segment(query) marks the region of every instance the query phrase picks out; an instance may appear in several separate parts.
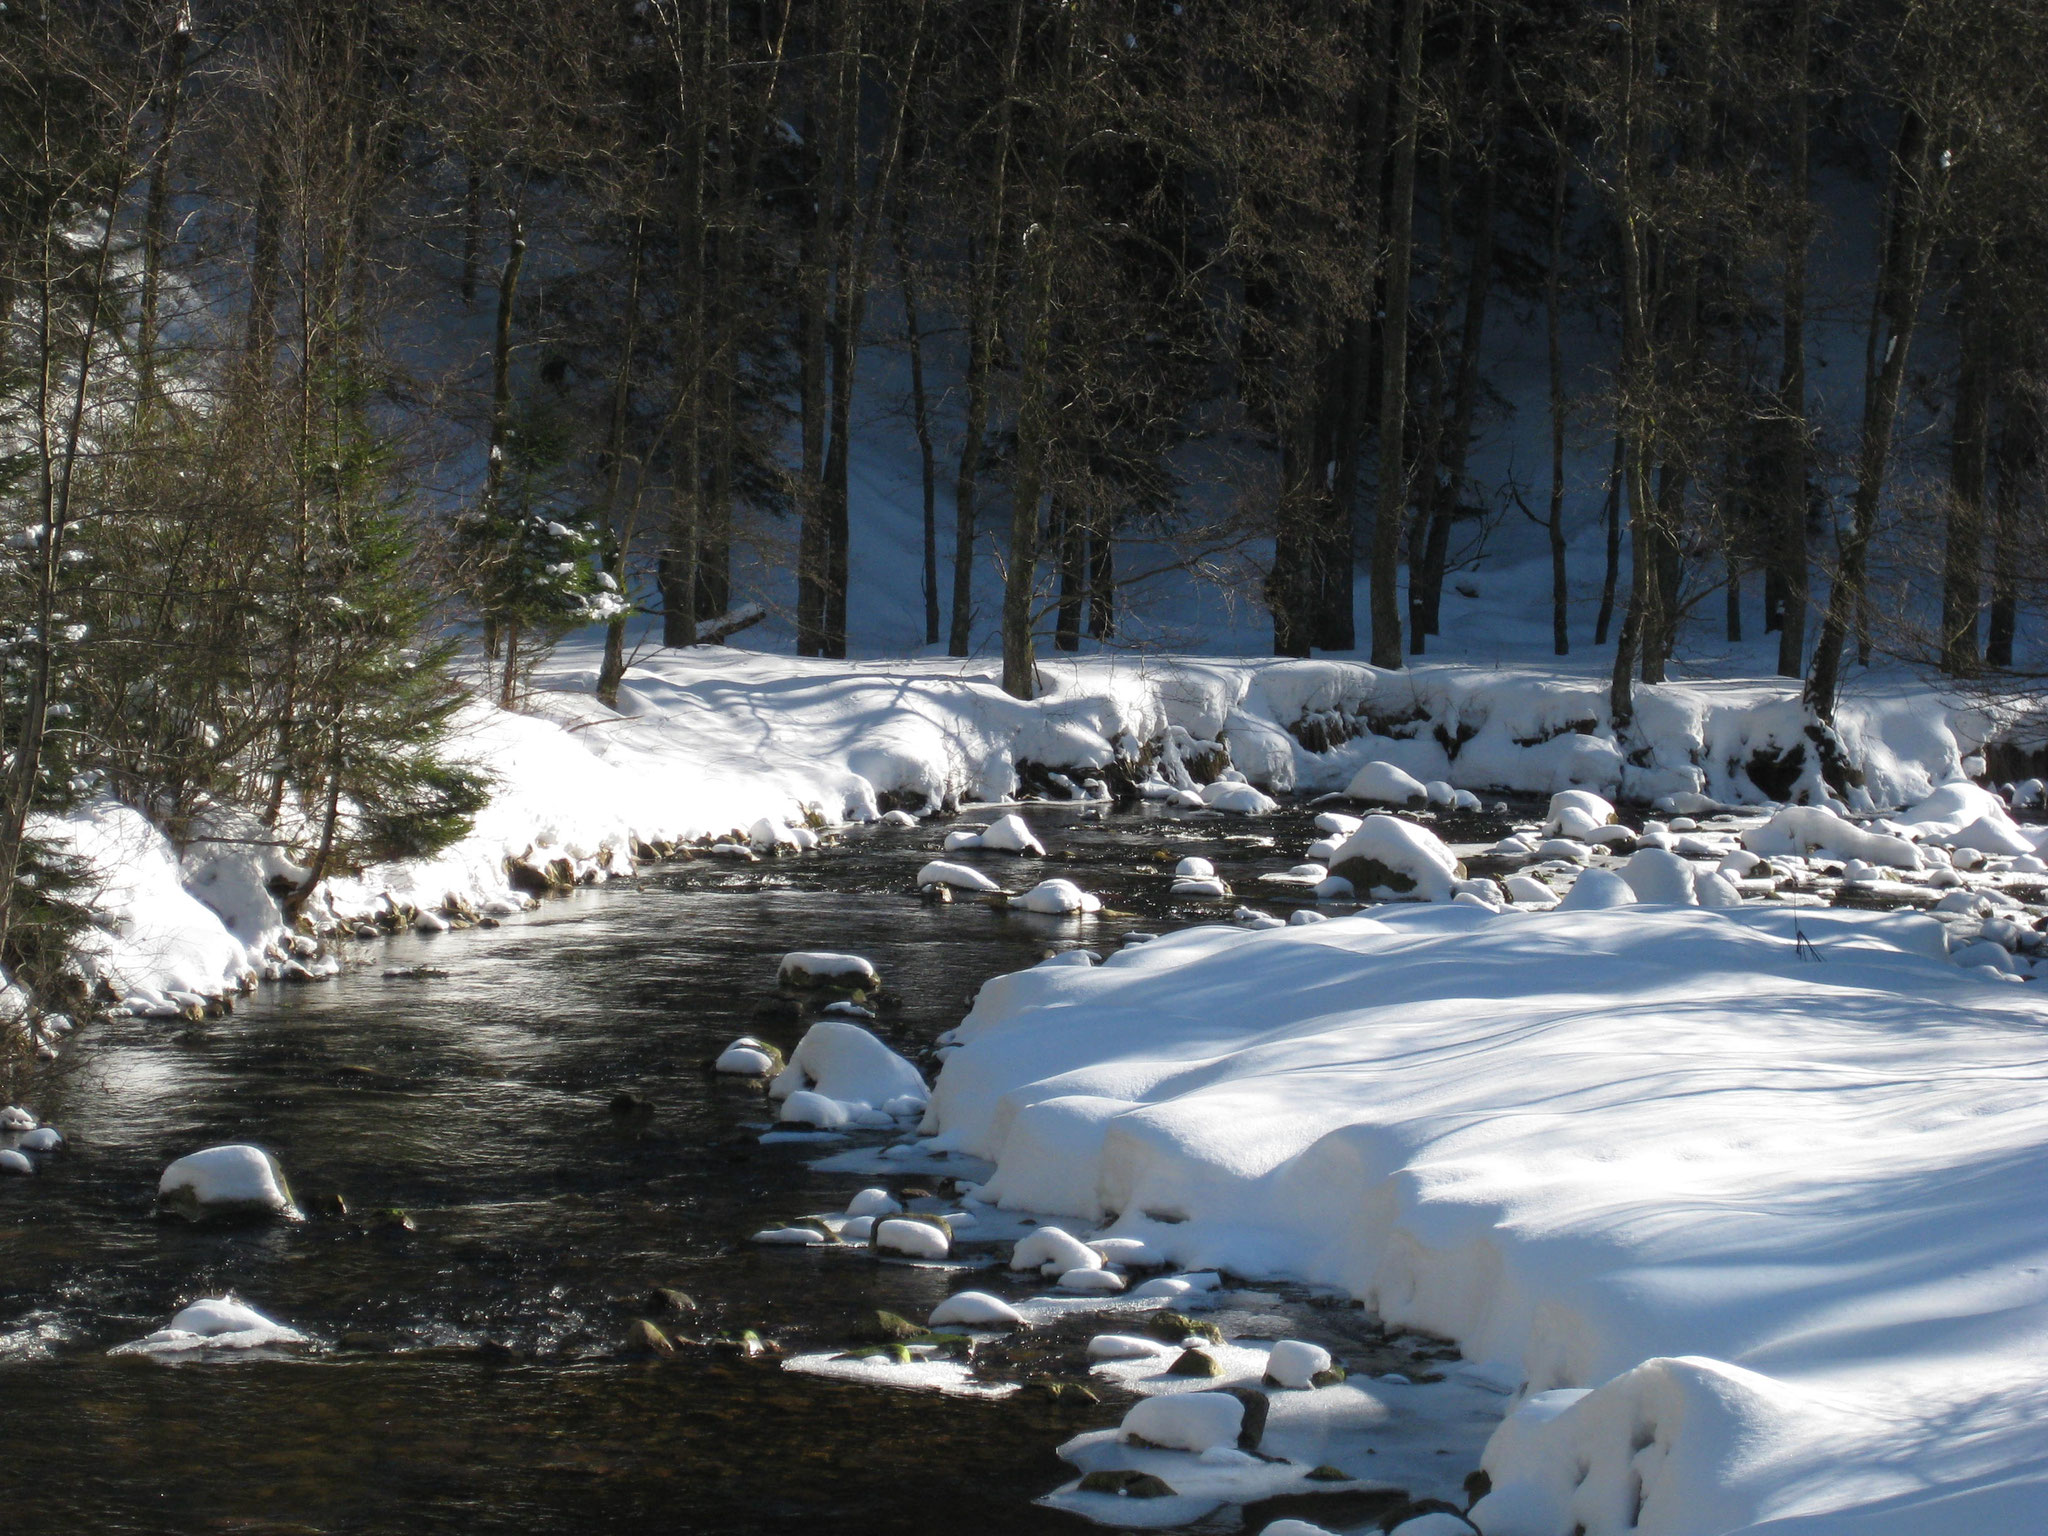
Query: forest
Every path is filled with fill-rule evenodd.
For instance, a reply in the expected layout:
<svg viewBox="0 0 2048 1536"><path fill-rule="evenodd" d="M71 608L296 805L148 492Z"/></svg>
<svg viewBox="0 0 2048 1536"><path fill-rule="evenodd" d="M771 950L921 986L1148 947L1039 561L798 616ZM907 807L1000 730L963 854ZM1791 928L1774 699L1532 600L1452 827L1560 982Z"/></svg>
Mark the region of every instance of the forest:
<svg viewBox="0 0 2048 1536"><path fill-rule="evenodd" d="M1721 606L1736 639L1747 582L1819 729L1829 725L1848 665L1889 654L1972 679L2025 673L2018 615L2038 596L2048 375L2048 210L2033 190L2048 137L2048 10L2027 0L1557 0L560 0L21 0L0 10L0 605L6 759L0 771L0 957L32 978L39 933L62 930L64 873L31 835L35 812L110 790L171 831L221 802L250 807L303 859L305 893L333 870L432 850L461 834L488 788L442 749L464 645L481 654L491 697L516 706L533 663L572 629L607 626L598 697L616 699L634 615L658 615L665 644L724 639L748 620L747 570L791 572L798 651L845 656L850 548L863 536L849 453L879 376L922 472L924 640L967 655L977 561L1000 569L1003 686L1030 698L1035 649L1114 645L1128 592L1157 573L1259 569L1275 655L1355 651L1383 669L1428 653L1469 530L1508 515L1540 525L1552 558L1556 652L1612 645L1611 726L1627 734L1637 683L1663 679L1683 621ZM1568 632L1567 442L1600 444L1605 567L1596 633ZM1477 436L1508 417L1548 454L1505 482L1474 469Z"/></svg>

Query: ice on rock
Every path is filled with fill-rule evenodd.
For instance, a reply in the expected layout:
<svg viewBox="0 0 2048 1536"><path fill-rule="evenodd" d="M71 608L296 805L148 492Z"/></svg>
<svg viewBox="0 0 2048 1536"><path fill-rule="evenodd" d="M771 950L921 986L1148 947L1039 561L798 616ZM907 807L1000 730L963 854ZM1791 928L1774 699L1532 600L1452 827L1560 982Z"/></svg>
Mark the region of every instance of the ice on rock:
<svg viewBox="0 0 2048 1536"><path fill-rule="evenodd" d="M1014 813L1004 815L979 835L977 846L983 849L1043 857L1046 851L1042 844L1022 818Z"/></svg>
<svg viewBox="0 0 2048 1536"><path fill-rule="evenodd" d="M20 1175L33 1175L36 1171L33 1162L21 1152L10 1149L0 1149L0 1173Z"/></svg>
<svg viewBox="0 0 2048 1536"><path fill-rule="evenodd" d="M1426 802L1429 794L1423 782L1391 763L1374 759L1364 764L1348 783L1344 794L1352 800L1406 807Z"/></svg>
<svg viewBox="0 0 2048 1536"><path fill-rule="evenodd" d="M109 1354L179 1355L205 1350L242 1350L309 1343L305 1335L232 1298L211 1298L192 1303L176 1313L167 1326L131 1343L114 1347Z"/></svg>
<svg viewBox="0 0 2048 1536"><path fill-rule="evenodd" d="M230 1144L204 1149L173 1161L159 1179L158 1198L167 1204L198 1214L297 1215L281 1166L267 1150L249 1144Z"/></svg>
<svg viewBox="0 0 2048 1536"><path fill-rule="evenodd" d="M778 985L798 990L820 989L873 992L879 988L879 976L871 961L859 956L829 952L791 952L783 956L778 967Z"/></svg>
<svg viewBox="0 0 2048 1536"><path fill-rule="evenodd" d="M950 1254L951 1244L948 1234L935 1223L904 1217L878 1219L872 1231L871 1245L877 1250L920 1260L943 1260Z"/></svg>
<svg viewBox="0 0 2048 1536"><path fill-rule="evenodd" d="M28 1151L39 1153L50 1153L62 1145L63 1139L59 1132L53 1127L40 1127L21 1136L18 1142L19 1147Z"/></svg>
<svg viewBox="0 0 2048 1536"><path fill-rule="evenodd" d="M780 1069L779 1052L753 1036L744 1036L729 1044L714 1061L714 1071L723 1074L757 1077L771 1077Z"/></svg>
<svg viewBox="0 0 2048 1536"><path fill-rule="evenodd" d="M1621 876L1610 870L1590 868L1581 872L1571 889L1560 902L1556 910L1562 912L1580 912L1635 904L1637 900L1634 890Z"/></svg>
<svg viewBox="0 0 2048 1536"><path fill-rule="evenodd" d="M1315 1374L1332 1368L1333 1361L1329 1352L1320 1346L1305 1341L1284 1339L1274 1343L1269 1354L1265 1374L1270 1381L1284 1388L1305 1389L1313 1387Z"/></svg>
<svg viewBox="0 0 2048 1536"><path fill-rule="evenodd" d="M784 1101L784 1121L824 1114L825 1119L811 1118L809 1122L830 1130L868 1110L892 1114L897 1101L911 1101L911 1110L927 1102L930 1094L916 1068L859 1025L836 1019L823 1019L811 1026L769 1089L769 1098ZM788 1106L802 1095L805 1115L793 1114ZM836 1120L814 1100L828 1101L839 1111Z"/></svg>
<svg viewBox="0 0 2048 1536"><path fill-rule="evenodd" d="M1463 868L1447 846L1428 829L1389 815L1372 815L1349 836L1330 861L1331 877L1349 880L1355 889L1381 899L1407 898L1447 903L1455 894L1454 882L1463 877Z"/></svg>
<svg viewBox="0 0 2048 1536"><path fill-rule="evenodd" d="M955 1293L944 1300L933 1310L928 1319L928 1327L937 1328L948 1325L971 1327L1010 1329L1024 1326L1024 1316L1003 1299L985 1292L969 1290Z"/></svg>
<svg viewBox="0 0 2048 1536"><path fill-rule="evenodd" d="M1244 1405L1237 1397L1221 1392L1195 1392L1147 1397L1126 1412L1118 1432L1125 1441L1138 1440L1162 1448L1200 1453L1219 1446L1235 1447L1243 1423Z"/></svg>
<svg viewBox="0 0 2048 1536"><path fill-rule="evenodd" d="M1080 1293L1115 1294L1123 1291L1126 1283L1123 1277L1105 1268L1076 1268L1060 1274L1056 1283L1060 1289Z"/></svg>
<svg viewBox="0 0 2048 1536"><path fill-rule="evenodd" d="M915 881L920 887L943 886L975 892L994 892L1000 889L996 881L980 870L966 865L944 861L931 861L921 867Z"/></svg>
<svg viewBox="0 0 2048 1536"><path fill-rule="evenodd" d="M1098 897L1081 889L1071 881L1057 878L1044 881L1021 896L1011 898L1012 904L1030 912L1046 915L1085 915L1100 911L1102 903Z"/></svg>
<svg viewBox="0 0 2048 1536"><path fill-rule="evenodd" d="M1089 1359L1098 1361L1105 1360L1153 1359L1173 1351L1176 1347L1148 1337L1138 1335L1102 1334L1091 1338L1086 1346Z"/></svg>
<svg viewBox="0 0 2048 1536"><path fill-rule="evenodd" d="M1016 1242L1008 1266L1014 1270L1037 1270L1049 1276L1061 1275L1074 1270L1101 1267L1105 1261L1100 1253L1061 1228L1046 1225Z"/></svg>
<svg viewBox="0 0 2048 1536"><path fill-rule="evenodd" d="M874 1187L861 1190L854 1195L846 1207L845 1214L850 1217L868 1217L897 1214L903 1210L902 1204L885 1189Z"/></svg>
<svg viewBox="0 0 2048 1536"><path fill-rule="evenodd" d="M1692 867L1676 854L1659 849L1643 848L1634 853L1619 871L1620 878L1626 882L1638 902L1668 905L1695 905L1697 901Z"/></svg>

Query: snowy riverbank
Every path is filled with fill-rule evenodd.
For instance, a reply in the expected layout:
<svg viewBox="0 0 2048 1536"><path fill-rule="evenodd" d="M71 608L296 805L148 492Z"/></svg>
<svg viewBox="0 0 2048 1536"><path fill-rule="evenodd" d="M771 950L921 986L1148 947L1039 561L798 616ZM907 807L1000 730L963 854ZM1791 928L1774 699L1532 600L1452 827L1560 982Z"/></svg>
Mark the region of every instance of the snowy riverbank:
<svg viewBox="0 0 2048 1536"><path fill-rule="evenodd" d="M474 704L459 717L456 750L491 773L496 792L467 838L435 859L333 880L307 909L317 931L513 909L534 886L605 879L677 844L778 839L785 828L867 821L893 807L923 813L1101 778L1185 787L1228 769L1275 793L1337 791L1372 759L1464 789L1538 795L1576 786L1649 802L1678 794L1740 804L1826 795L1793 686L1779 680L1674 684L1642 690L1639 741L1618 744L1604 726L1604 683L1588 673L1432 665L1390 674L1357 663L1107 656L1044 665L1045 696L1028 704L1002 694L992 659L842 663L700 646L656 653L630 671L616 713L596 704L579 652L566 652L522 715ZM91 962L92 974L144 1012L188 1010L258 974L315 976L329 963L314 934L287 932L271 885L296 873L243 816L216 815L211 834L176 849L132 810L99 803L45 829L69 837L98 871L93 903L110 927ZM1842 709L1842 742L1865 782L1846 791L1850 810L1906 803L1955 776L1991 724L1980 712L1905 681L1867 684Z"/></svg>
<svg viewBox="0 0 2048 1536"><path fill-rule="evenodd" d="M1043 966L985 986L938 1081L926 1127L946 1146L996 1161L989 1198L1093 1221L1162 1250L1178 1265L1341 1286L1398 1324L1438 1331L1520 1396L1484 1460L1494 1490L1473 1512L1486 1536L1706 1536L1744 1530L1970 1535L2030 1528L2047 1493L2048 1239L2039 1221L2048 1168L2048 1009L2034 989L1956 968L1935 919L1907 914L1632 905L1608 910L1495 914L1473 906L1410 906L1282 930L1200 927L1120 952L1099 967Z"/></svg>

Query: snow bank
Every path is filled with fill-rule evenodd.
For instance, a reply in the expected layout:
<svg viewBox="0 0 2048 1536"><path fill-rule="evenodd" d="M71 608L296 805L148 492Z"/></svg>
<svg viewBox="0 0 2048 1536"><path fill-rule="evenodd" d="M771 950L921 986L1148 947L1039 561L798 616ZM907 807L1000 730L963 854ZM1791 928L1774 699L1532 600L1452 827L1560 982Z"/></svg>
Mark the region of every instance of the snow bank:
<svg viewBox="0 0 2048 1536"><path fill-rule="evenodd" d="M1605 725L1604 683L1567 671L1434 665L1387 673L1356 662L1103 655L1042 661L1043 696L1022 702L1002 692L995 658L844 662L699 646L654 652L629 670L614 711L594 702L595 652L565 647L520 715L474 701L457 714L450 755L482 767L494 788L470 835L432 859L372 867L330 879L305 908L319 927L404 914L518 911L535 882L592 883L631 871L638 859L696 841L772 853L804 848L820 827L1005 800L1037 773L1078 781L1122 778L1156 797L1256 815L1272 807L1271 795L1366 786L1401 801L1493 791L1649 799L1673 795L1737 804L1831 800L1794 686L1777 679L1657 685L1640 690L1637 734L1619 742ZM107 801L38 825L92 861L107 932L88 953L87 969L144 1014L178 1014L262 975L313 979L332 970L290 930L270 885L305 874L250 815L216 807L176 849L137 812ZM1926 821L1994 722L1911 684L1863 681L1843 700L1837 721L1845 756L1862 776L1846 803L1856 812L1912 803ZM1998 816L1984 810L1941 835L1986 852L2019 852ZM935 861L917 879L981 892L996 888L984 870ZM977 843L1033 852L1030 830L1004 816Z"/></svg>
<svg viewBox="0 0 2048 1536"><path fill-rule="evenodd" d="M1974 1534L2028 1528L2048 1494L2048 1238L2038 1192L2048 1181L2048 1002L1952 966L1939 923L1917 915L1634 904L1615 910L1496 915L1464 906L1407 907L1262 933L1209 925L1119 952L1099 967L1022 971L985 985L936 1086L925 1126L940 1147L989 1158L1043 1210L1114 1219L1109 1235L1139 1237L1180 1263L1339 1285L1401 1324L1452 1335L1478 1367L1520 1385L1519 1405L1486 1452L1495 1493L1476 1513L1488 1536L1737 1531ZM1033 1172L1017 1166L1050 1144L1066 1151Z"/></svg>

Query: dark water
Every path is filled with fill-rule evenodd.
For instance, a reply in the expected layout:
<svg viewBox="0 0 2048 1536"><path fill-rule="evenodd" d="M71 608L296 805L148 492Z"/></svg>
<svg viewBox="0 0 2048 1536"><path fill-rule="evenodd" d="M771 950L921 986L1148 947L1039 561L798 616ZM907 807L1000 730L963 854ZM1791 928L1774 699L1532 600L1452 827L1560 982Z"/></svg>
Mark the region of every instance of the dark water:
<svg viewBox="0 0 2048 1536"><path fill-rule="evenodd" d="M35 1179L0 1179L0 1515L11 1528L67 1532L777 1532L828 1520L858 1531L1042 1532L1080 1527L1028 1502L1063 1479L1052 1447L1114 1414L1041 1402L970 1402L838 1385L696 1350L662 1364L623 1358L618 1345L652 1287L684 1289L703 1306L691 1335L750 1329L790 1347L839 1344L857 1310L881 1306L916 1317L971 1278L829 1252L753 1247L745 1236L775 1218L838 1207L870 1179L810 1172L817 1148L759 1145L765 1103L756 1088L705 1074L704 1061L743 1031L793 1046L805 1021L772 1015L776 958L792 948L850 949L876 962L891 1000L875 1030L913 1057L958 1019L979 983L1077 941L1108 951L1121 933L1225 915L1234 903L1169 907L1158 853L1205 855L1255 901L1254 873L1287 868L1313 833L1303 812L1254 823L1119 816L1097 823L1031 813L1053 853L1045 862L974 855L1013 891L1051 874L1071 874L1115 910L1087 924L919 902L909 885L944 828L882 833L832 852L749 865L694 861L558 900L502 928L355 945L337 982L265 990L231 1017L194 1024L118 1020L84 1029L61 1061L20 1086L21 1096L70 1143ZM280 1157L302 1206L341 1193L357 1218L226 1230L155 1218L154 1181L174 1156L225 1141L255 1141ZM229 1292L321 1341L301 1358L166 1363L105 1353L164 1324L184 1302ZM364 1230L379 1208L403 1208L416 1230ZM387 966L442 967L446 979L385 979ZM620 1089L653 1101L651 1115L614 1115Z"/></svg>

